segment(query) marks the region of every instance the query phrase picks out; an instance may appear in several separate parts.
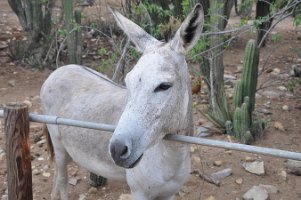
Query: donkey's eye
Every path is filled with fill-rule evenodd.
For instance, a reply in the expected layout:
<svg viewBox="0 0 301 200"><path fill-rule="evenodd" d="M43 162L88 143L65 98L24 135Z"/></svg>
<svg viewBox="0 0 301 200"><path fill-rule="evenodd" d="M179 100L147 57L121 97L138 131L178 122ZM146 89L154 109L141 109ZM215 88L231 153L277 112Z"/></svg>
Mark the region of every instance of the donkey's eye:
<svg viewBox="0 0 301 200"><path fill-rule="evenodd" d="M171 86L172 88L172 83L166 82L161 83L159 86L157 86L154 91L154 92L158 92L168 90Z"/></svg>

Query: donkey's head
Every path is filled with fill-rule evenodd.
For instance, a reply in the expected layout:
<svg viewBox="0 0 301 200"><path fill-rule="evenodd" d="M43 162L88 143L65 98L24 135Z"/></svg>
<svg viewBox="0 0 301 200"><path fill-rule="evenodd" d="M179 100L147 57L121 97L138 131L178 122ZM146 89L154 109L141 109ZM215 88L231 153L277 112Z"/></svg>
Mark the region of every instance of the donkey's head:
<svg viewBox="0 0 301 200"><path fill-rule="evenodd" d="M203 12L201 4L197 4L182 24L175 36L170 42L166 43L160 42L148 34L137 25L116 11L112 12L118 24L124 31L135 45L138 50L143 54L132 71L128 73L125 79L128 92L127 104L114 133L110 141L110 152L113 159L117 165L127 168L132 168L138 163L147 149L151 147L164 137L165 133L175 133L183 131L187 131L188 121L191 120L191 99L189 75L185 55L195 44L200 36L203 24Z"/></svg>

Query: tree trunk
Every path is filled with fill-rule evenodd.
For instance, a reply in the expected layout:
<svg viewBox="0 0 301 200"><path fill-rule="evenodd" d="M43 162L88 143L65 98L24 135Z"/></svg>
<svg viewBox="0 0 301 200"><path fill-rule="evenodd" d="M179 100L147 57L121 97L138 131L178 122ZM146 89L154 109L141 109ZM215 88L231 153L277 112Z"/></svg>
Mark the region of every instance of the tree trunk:
<svg viewBox="0 0 301 200"><path fill-rule="evenodd" d="M256 19L259 19L263 17L269 17L270 9L270 4L274 2L273 0L258 0L256 6ZM264 38L265 34L272 24L273 18L270 18L270 19L263 22L259 25L257 33L257 42L258 46L261 42L262 43L261 45L263 48L266 44L266 39L267 37Z"/></svg>
<svg viewBox="0 0 301 200"><path fill-rule="evenodd" d="M49 37L51 33L52 15L52 11L54 4L54 0L43 1L33 0L7 0L10 6L17 16L21 25L23 29L26 33L28 40L27 44L28 42L27 49L23 51L26 52L25 58L32 61L33 60L39 64L45 64L41 62L44 61L49 44Z"/></svg>
<svg viewBox="0 0 301 200"><path fill-rule="evenodd" d="M27 105L14 103L15 104L9 104L4 107L4 128L6 136L7 163L8 194L8 200L33 200L32 185L31 160L29 142L29 122L28 109Z"/></svg>
<svg viewBox="0 0 301 200"><path fill-rule="evenodd" d="M225 17L224 20L224 25L223 29L225 29L228 23L228 21L230 17L231 11L234 5L234 0L226 0L224 4L224 9L223 13L224 12L223 16Z"/></svg>
<svg viewBox="0 0 301 200"><path fill-rule="evenodd" d="M82 64L82 50L81 33L81 28L78 28L75 32L75 62L77 64ZM81 12L77 10L77 12L76 10L74 14L75 16L75 22L77 26L80 26L81 24Z"/></svg>
<svg viewBox="0 0 301 200"><path fill-rule="evenodd" d="M212 55L211 59L209 60L210 66L210 82L211 96L210 94L211 100L211 105L213 109L213 112L217 112L218 102L222 102L218 99L222 98L221 93L224 89L224 83L223 79L224 75L223 54L223 45L219 45L224 42L223 41L223 37L219 35L212 35L210 38L210 46L212 49L211 53ZM225 22L223 18L222 18L218 16L223 16L224 12L223 6L224 2L223 0L212 0L211 3L211 7L210 5L211 11L216 15L210 17L211 32L217 32L223 30L224 24Z"/></svg>

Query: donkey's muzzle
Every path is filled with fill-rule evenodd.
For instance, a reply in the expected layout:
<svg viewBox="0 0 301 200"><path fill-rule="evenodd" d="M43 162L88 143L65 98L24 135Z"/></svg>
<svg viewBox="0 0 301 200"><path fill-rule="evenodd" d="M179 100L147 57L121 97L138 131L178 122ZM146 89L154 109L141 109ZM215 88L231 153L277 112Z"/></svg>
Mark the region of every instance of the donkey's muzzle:
<svg viewBox="0 0 301 200"><path fill-rule="evenodd" d="M116 139L110 142L110 153L116 165L126 168L131 168L135 166L140 160L140 157L135 159L133 155L132 154L132 145L130 141L126 139Z"/></svg>

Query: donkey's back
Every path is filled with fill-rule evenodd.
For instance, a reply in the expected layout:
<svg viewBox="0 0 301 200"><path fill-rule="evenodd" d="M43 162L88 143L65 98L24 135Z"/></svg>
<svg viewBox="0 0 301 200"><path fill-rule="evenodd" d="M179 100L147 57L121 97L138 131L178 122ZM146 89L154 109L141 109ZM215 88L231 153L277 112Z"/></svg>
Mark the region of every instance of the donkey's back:
<svg viewBox="0 0 301 200"><path fill-rule="evenodd" d="M42 107L45 114L80 120L103 123L113 124L117 124L126 103L126 90L111 81L95 71L78 65L68 65L58 69L52 73L42 86L41 93L41 97ZM65 167L69 158L94 173L104 175L109 178L117 179L121 179L125 178L125 170L115 165L108 152L108 146L111 133L101 133L101 131L68 126L62 126L48 125L49 131L56 155L56 160L58 167Z"/></svg>

